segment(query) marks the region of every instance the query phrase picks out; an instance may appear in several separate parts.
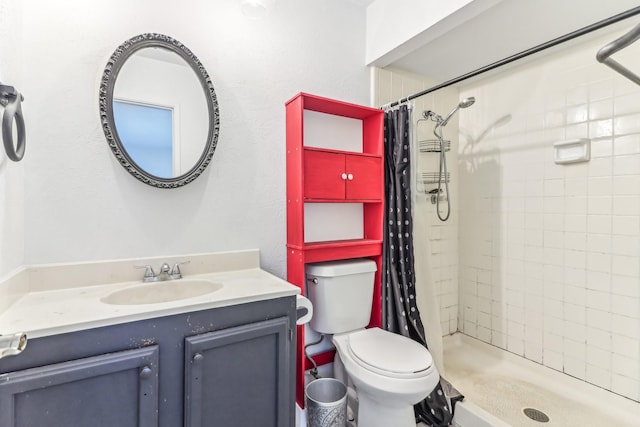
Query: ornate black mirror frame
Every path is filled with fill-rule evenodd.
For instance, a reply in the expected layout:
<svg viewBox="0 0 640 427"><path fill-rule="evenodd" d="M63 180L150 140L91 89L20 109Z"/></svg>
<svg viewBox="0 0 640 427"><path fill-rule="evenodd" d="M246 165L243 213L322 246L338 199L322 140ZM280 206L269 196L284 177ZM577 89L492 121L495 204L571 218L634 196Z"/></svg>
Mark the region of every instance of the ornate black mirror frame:
<svg viewBox="0 0 640 427"><path fill-rule="evenodd" d="M175 188L183 186L193 181L201 174L211 161L217 144L220 123L218 102L212 83L206 70L195 55L184 45L178 41L168 36L154 33L145 33L131 38L118 47L111 56L104 70L100 84L99 97L99 108L103 131L109 145L115 156L124 168L136 178L148 185L161 188ZM166 49L176 53L188 63L195 73L204 91L208 109L209 122L206 145L199 159L191 169L182 175L171 178L162 178L148 173L136 164L126 151L118 134L115 124L113 106L113 96L116 80L120 71L128 58L142 48L157 47Z"/></svg>

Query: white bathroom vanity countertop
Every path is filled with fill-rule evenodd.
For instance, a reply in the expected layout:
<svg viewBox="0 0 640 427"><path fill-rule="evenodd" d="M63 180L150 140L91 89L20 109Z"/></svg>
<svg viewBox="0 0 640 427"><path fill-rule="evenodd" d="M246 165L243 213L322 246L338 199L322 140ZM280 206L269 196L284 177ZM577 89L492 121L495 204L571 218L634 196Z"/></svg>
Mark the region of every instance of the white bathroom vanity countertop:
<svg viewBox="0 0 640 427"><path fill-rule="evenodd" d="M100 300L113 292L129 287L142 285L142 280L47 290L32 291L25 294L0 314L0 333L26 332L29 338L33 338L116 324L188 312L247 303L300 294L299 288L257 267L228 271L189 275L181 279L155 283L181 285L181 280L202 279L222 284L222 288L214 292L194 297L159 303L131 305L117 305L104 303ZM144 285L152 287L154 283Z"/></svg>

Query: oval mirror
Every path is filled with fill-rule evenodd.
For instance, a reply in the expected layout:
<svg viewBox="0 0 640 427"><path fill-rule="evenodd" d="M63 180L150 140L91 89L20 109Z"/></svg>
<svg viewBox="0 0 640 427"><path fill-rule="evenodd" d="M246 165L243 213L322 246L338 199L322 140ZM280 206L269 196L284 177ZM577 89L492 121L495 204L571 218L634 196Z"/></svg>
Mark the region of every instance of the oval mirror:
<svg viewBox="0 0 640 427"><path fill-rule="evenodd" d="M166 35L147 33L129 39L116 49L104 70L100 87L99 102L102 127L111 150L125 169L139 180L149 185L162 188L175 188L185 185L198 177L210 162L215 150L219 132L219 109L214 89L206 70L194 54L180 42Z"/></svg>

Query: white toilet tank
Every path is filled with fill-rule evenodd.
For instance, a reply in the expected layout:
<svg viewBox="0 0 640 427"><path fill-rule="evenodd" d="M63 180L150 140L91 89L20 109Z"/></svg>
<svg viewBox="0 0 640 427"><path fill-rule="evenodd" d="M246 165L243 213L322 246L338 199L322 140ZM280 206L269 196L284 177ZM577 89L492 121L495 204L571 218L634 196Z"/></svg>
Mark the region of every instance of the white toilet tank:
<svg viewBox="0 0 640 427"><path fill-rule="evenodd" d="M311 328L320 333L334 334L346 332L366 327L370 321L375 274L377 270L376 263L369 259L353 259L309 264L305 266L307 281L307 297L313 302L314 314L310 322Z"/></svg>

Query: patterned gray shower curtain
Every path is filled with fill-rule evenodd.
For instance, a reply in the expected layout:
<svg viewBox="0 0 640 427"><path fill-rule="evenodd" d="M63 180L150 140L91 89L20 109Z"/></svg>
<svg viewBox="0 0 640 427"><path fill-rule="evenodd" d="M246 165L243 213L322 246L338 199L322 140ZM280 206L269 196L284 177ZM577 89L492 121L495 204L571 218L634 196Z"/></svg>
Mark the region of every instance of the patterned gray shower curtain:
<svg viewBox="0 0 640 427"><path fill-rule="evenodd" d="M414 271L414 256L412 228L410 149L411 119L411 110L403 104L399 109L385 112L384 122L385 166L385 200L386 206L384 227L382 293L383 301L383 323L386 330L406 336L427 347L424 329L417 306L416 299ZM432 426L447 426L451 424L452 412L440 382L430 395L414 407L417 421L422 421Z"/></svg>

